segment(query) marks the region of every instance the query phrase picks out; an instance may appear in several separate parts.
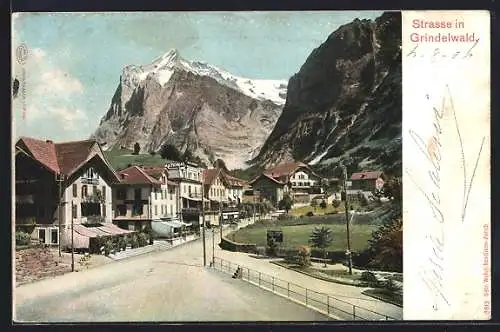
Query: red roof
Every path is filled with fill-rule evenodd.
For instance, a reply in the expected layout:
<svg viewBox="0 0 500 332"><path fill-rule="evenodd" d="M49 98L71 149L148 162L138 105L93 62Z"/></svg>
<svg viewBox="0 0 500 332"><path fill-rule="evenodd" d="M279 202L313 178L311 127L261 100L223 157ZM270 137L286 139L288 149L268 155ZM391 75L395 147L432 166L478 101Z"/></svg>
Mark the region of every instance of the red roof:
<svg viewBox="0 0 500 332"><path fill-rule="evenodd" d="M245 180L237 178L223 172L222 174L225 181L229 186L235 186L242 187L247 183Z"/></svg>
<svg viewBox="0 0 500 332"><path fill-rule="evenodd" d="M156 179L160 179L161 177L165 172L165 168L163 167L142 167L142 170L147 174L152 177Z"/></svg>
<svg viewBox="0 0 500 332"><path fill-rule="evenodd" d="M161 182L147 174L144 170L137 166L132 166L119 172L120 183L125 184L161 184Z"/></svg>
<svg viewBox="0 0 500 332"><path fill-rule="evenodd" d="M271 176L275 178L278 178L291 175L299 169L302 168L306 168L314 175L318 177L320 176L316 174L315 174L310 167L306 164L302 162L295 162L291 163L286 163L277 165L273 167L267 169L262 172L265 174Z"/></svg>
<svg viewBox="0 0 500 332"><path fill-rule="evenodd" d="M310 168L305 164L301 162L292 162L294 163L290 163L280 164L275 166L267 169L263 172L264 174L269 175L276 178L277 177L286 176L291 174L301 167L305 167Z"/></svg>
<svg viewBox="0 0 500 332"><path fill-rule="evenodd" d="M96 141L94 140L87 140L85 141L70 142L64 143L60 143L54 144L57 157L57 161L59 165L60 172L64 174L71 174L74 170L80 166L86 161L89 156Z"/></svg>
<svg viewBox="0 0 500 332"><path fill-rule="evenodd" d="M59 173L59 169L58 158L57 159L55 144L51 141L45 141L28 137L21 137L15 145L24 145L26 152L30 153L34 158L46 166L54 172Z"/></svg>
<svg viewBox="0 0 500 332"><path fill-rule="evenodd" d="M73 173L92 157L91 155L92 149L97 142L95 139L88 140L67 142L55 143L49 140L43 140L27 137L21 137L16 144L16 146L25 151L38 161L56 173L61 173L68 176Z"/></svg>
<svg viewBox="0 0 500 332"><path fill-rule="evenodd" d="M249 184L252 184L256 182L259 178L264 177L274 182L275 183L282 185L285 185L285 183L280 181L276 179L271 176L264 173L263 173L257 177L249 182Z"/></svg>
<svg viewBox="0 0 500 332"><path fill-rule="evenodd" d="M371 179L373 180L377 179L383 175L383 172L381 171L364 171L366 172L361 172L353 173L351 176L351 180L360 180Z"/></svg>
<svg viewBox="0 0 500 332"><path fill-rule="evenodd" d="M213 181L218 177L221 172L221 169L219 168L216 168L212 169L207 169L203 170L202 174L203 184L208 185L212 185Z"/></svg>

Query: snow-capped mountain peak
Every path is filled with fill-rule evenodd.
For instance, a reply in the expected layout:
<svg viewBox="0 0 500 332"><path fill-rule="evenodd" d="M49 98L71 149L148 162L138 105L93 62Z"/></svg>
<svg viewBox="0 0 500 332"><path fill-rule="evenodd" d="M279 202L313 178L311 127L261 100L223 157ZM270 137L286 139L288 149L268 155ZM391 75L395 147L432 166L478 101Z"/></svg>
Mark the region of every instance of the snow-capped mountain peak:
<svg viewBox="0 0 500 332"><path fill-rule="evenodd" d="M122 74L122 83L132 88L138 85L149 77L155 79L160 85L164 86L170 79L175 70L181 70L188 71L196 75L211 77L219 83L241 92L253 98L261 100L269 100L279 105L284 105L286 97L287 80L272 80L252 79L236 76L222 69L206 63L202 61L189 61L182 58L177 49L173 49L163 55L153 60L150 64L138 66L130 65L125 67Z"/></svg>

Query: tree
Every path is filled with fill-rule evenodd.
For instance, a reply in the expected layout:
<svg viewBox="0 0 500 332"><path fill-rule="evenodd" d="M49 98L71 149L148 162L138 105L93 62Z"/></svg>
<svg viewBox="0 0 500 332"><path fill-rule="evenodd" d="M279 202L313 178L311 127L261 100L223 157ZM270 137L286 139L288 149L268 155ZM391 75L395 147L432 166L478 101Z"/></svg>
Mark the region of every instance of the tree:
<svg viewBox="0 0 500 332"><path fill-rule="evenodd" d="M226 172L228 172L227 166L223 160L219 158L214 161L213 166L215 168L220 168L222 169Z"/></svg>
<svg viewBox="0 0 500 332"><path fill-rule="evenodd" d="M388 220L372 233L372 235L369 241L369 250L371 254L369 265L382 269L392 271L402 272L403 257L402 238L403 233L402 224L402 218L397 218Z"/></svg>
<svg viewBox="0 0 500 332"><path fill-rule="evenodd" d="M293 201L291 197L287 194L285 194L282 200L279 201L278 205L279 209L285 210L287 214L291 210L293 203Z"/></svg>
<svg viewBox="0 0 500 332"><path fill-rule="evenodd" d="M391 199L395 205L399 206L400 208L402 201L402 179L398 177L394 177L385 183L384 182L383 191L384 196Z"/></svg>
<svg viewBox="0 0 500 332"><path fill-rule="evenodd" d="M314 211L316 210L316 208L318 205L317 201L314 199L313 199L310 204Z"/></svg>
<svg viewBox="0 0 500 332"><path fill-rule="evenodd" d="M182 159L181 153L179 151L174 145L170 144L164 144L161 148L159 152L161 157L164 159L168 159L174 161L181 161Z"/></svg>
<svg viewBox="0 0 500 332"><path fill-rule="evenodd" d="M317 227L316 226L312 233L309 242L313 245L311 246L315 248L322 249L323 251L324 259L326 259L326 250L332 242L333 240L332 232L330 228L327 228L323 226L321 228ZM326 266L326 260L325 262L325 268Z"/></svg>
<svg viewBox="0 0 500 332"><path fill-rule="evenodd" d="M364 207L368 205L368 203L369 203L367 198L366 197L362 192L358 192L358 199L360 206Z"/></svg>
<svg viewBox="0 0 500 332"><path fill-rule="evenodd" d="M401 272L402 270L403 259L402 238L403 226L401 204L402 206L402 183L401 178L396 177L386 182L382 189L383 196L390 199L390 204L386 213L382 214L377 221L381 225L373 232L369 241L368 253L370 258L369 265L382 269Z"/></svg>
<svg viewBox="0 0 500 332"><path fill-rule="evenodd" d="M326 200L322 200L319 205L321 209L326 209L327 205L325 201Z"/></svg>
<svg viewBox="0 0 500 332"><path fill-rule="evenodd" d="M299 246L298 249L297 260L297 264L302 267L306 267L311 265L311 252L309 247L305 246Z"/></svg>
<svg viewBox="0 0 500 332"><path fill-rule="evenodd" d="M207 168L207 166L199 156L195 156L191 161L195 162L198 165L204 168Z"/></svg>
<svg viewBox="0 0 500 332"><path fill-rule="evenodd" d="M182 157L182 161L186 162L193 161L193 156L194 158L193 153L188 149L190 148L186 149Z"/></svg>
<svg viewBox="0 0 500 332"><path fill-rule="evenodd" d="M138 142L137 141L134 145L134 149L133 153L134 155L138 155L140 152L140 146Z"/></svg>
<svg viewBox="0 0 500 332"><path fill-rule="evenodd" d="M336 209L340 207L341 203L341 201L336 199L335 198L332 202L332 206Z"/></svg>

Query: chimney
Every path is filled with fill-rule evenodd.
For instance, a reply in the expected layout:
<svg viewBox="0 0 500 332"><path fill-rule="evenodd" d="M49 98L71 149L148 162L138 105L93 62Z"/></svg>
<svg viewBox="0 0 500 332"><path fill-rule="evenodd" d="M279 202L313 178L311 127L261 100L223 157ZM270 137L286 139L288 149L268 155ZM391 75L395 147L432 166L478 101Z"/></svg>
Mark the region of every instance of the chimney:
<svg viewBox="0 0 500 332"><path fill-rule="evenodd" d="M53 141L48 139L47 138L46 143L53 144Z"/></svg>
<svg viewBox="0 0 500 332"><path fill-rule="evenodd" d="M125 179L127 175L126 173L122 173L120 174L121 178L121 179Z"/></svg>

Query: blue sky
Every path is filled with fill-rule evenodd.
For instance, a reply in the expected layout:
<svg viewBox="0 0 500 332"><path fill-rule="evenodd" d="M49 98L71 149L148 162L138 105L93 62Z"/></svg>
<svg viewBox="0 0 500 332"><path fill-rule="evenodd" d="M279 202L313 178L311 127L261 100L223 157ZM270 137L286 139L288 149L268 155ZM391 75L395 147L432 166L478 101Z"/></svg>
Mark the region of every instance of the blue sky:
<svg viewBox="0 0 500 332"><path fill-rule="evenodd" d="M21 65L14 61L13 73L18 77L25 77L20 80L25 92L20 94L13 103L14 137L27 136L53 139L57 141L85 139L96 129L101 118L107 110L124 66L145 64L174 48L178 50L184 59L205 61L239 76L266 79L287 79L297 72L312 50L320 45L333 31L357 17L372 19L381 16L382 12L344 12L318 11L314 12L191 12L161 13L150 12L126 13L23 13L13 17L13 53L19 44L24 43L30 50L26 62Z"/></svg>

